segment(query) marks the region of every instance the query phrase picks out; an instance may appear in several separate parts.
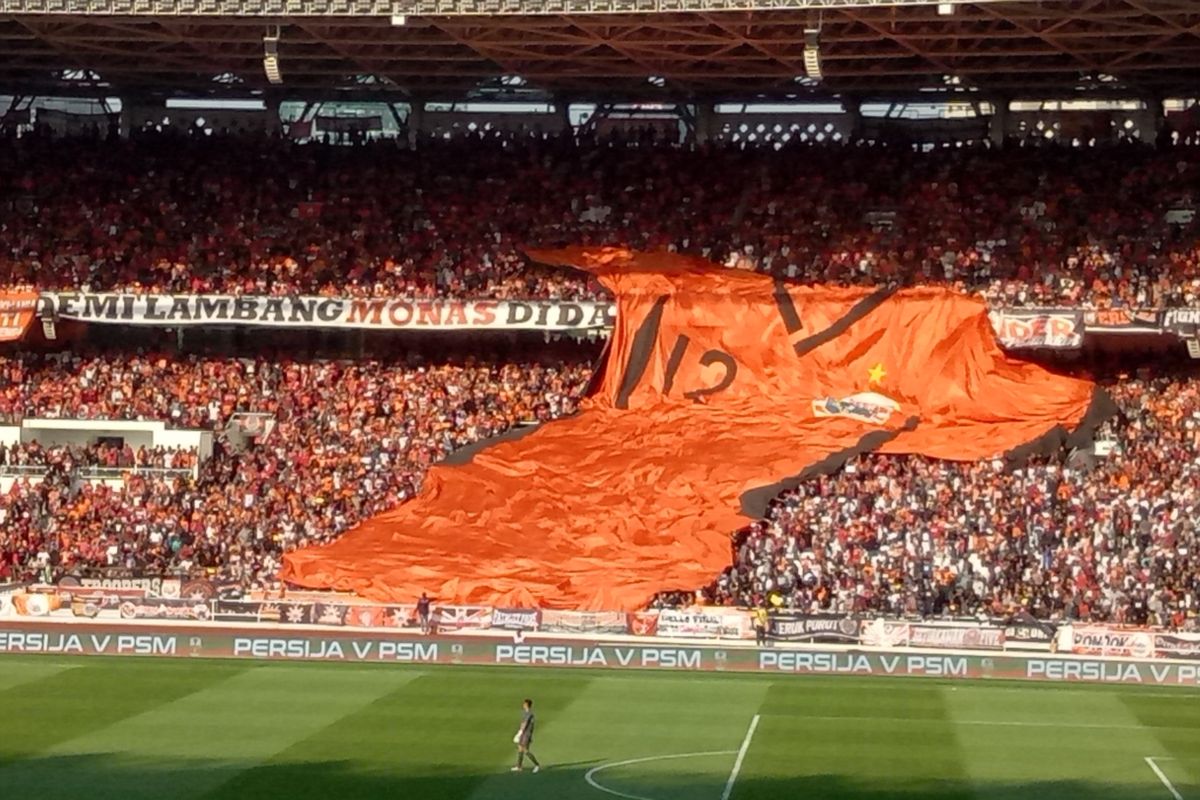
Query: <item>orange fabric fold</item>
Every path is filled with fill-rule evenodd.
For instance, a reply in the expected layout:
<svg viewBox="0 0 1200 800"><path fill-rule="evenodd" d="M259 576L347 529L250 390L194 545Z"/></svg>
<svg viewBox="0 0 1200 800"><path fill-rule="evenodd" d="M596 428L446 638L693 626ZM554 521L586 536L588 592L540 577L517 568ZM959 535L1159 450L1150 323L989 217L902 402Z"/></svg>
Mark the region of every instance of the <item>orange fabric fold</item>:
<svg viewBox="0 0 1200 800"><path fill-rule="evenodd" d="M694 258L615 250L531 252L536 261L592 271L617 297L618 317L596 390L579 414L482 448L465 464L434 466L417 498L367 522L332 544L287 554L282 577L301 586L347 590L381 600L406 602L424 591L444 602L593 609L633 609L660 590L701 587L730 563L729 534L748 521L743 508L809 469L833 469L850 454L870 448L966 461L993 457L1082 423L1093 400L1094 386L1006 356L996 343L983 301L941 289L919 288L892 293L862 289L782 286L765 276L723 269Z"/></svg>

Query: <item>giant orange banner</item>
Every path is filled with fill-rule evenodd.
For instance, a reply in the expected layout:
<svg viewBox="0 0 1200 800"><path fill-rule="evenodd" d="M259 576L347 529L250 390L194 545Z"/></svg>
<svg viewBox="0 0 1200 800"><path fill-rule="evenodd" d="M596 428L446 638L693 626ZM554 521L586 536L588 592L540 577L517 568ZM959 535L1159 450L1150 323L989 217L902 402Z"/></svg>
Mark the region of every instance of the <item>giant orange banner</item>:
<svg viewBox="0 0 1200 800"><path fill-rule="evenodd" d="M382 601L410 601L424 591L444 602L551 608L629 609L642 605L658 590L701 587L730 563L729 534L763 511L771 496L812 472L834 470L856 452L872 449L968 461L1061 446L1072 432L1083 437L1108 412L1093 386L1008 357L998 347L982 301L941 289L880 290L783 286L769 278L672 255L570 250L530 254L538 261L591 270L618 298L618 318L595 392L577 416L496 440L431 469L417 498L360 526L333 544L287 555L282 577L302 586L351 590Z"/></svg>

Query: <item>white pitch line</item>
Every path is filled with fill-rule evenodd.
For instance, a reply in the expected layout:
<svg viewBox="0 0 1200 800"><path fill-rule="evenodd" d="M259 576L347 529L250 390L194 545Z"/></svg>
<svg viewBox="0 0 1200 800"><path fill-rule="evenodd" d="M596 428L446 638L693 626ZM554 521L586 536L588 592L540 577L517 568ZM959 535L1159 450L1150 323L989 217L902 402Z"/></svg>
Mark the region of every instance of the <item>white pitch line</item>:
<svg viewBox="0 0 1200 800"><path fill-rule="evenodd" d="M749 728L739 750L733 767L725 786L720 800L728 800L738 777L746 754L749 748L752 739L760 720L760 715L755 714L751 722Z"/></svg>
<svg viewBox="0 0 1200 800"><path fill-rule="evenodd" d="M1172 783L1162 771L1155 762L1155 758L1147 756L1144 760L1167 789L1175 800L1183 800L1182 796L1177 790Z"/></svg>
<svg viewBox="0 0 1200 800"><path fill-rule="evenodd" d="M654 799L623 792L603 786L596 781L593 776L603 770L649 762L688 758L727 755L735 753L737 751L728 750L653 756L633 759L605 764L594 767L585 774L585 781L594 788L602 792L629 800L652 800Z"/></svg>
<svg viewBox="0 0 1200 800"><path fill-rule="evenodd" d="M793 715L792 719L836 722L841 721L887 722L946 725L944 724L961 725L1028 728L1067 729L1073 728L1107 730L1138 730L1155 729L1170 730L1193 729L1195 726L1161 726L1126 724L1082 723L1030 721L976 720L947 720L943 718L858 716L850 715L835 716L831 715Z"/></svg>

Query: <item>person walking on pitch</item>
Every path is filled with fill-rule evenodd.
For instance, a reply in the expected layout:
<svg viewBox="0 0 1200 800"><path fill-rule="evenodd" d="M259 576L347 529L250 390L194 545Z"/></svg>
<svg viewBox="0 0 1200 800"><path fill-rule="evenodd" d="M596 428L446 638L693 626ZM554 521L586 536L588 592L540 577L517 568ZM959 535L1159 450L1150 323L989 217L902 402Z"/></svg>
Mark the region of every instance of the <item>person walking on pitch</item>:
<svg viewBox="0 0 1200 800"><path fill-rule="evenodd" d="M533 766L533 773L540 772L540 764L531 750L535 725L535 717L532 709L533 701L526 698L523 702L523 712L520 726L513 739L518 751L516 764L511 770L515 772L522 772L524 759L528 757Z"/></svg>
<svg viewBox="0 0 1200 800"><path fill-rule="evenodd" d="M430 610L430 601L426 593L423 592L417 603L417 612L422 635L429 635L431 628L430 619L431 615Z"/></svg>

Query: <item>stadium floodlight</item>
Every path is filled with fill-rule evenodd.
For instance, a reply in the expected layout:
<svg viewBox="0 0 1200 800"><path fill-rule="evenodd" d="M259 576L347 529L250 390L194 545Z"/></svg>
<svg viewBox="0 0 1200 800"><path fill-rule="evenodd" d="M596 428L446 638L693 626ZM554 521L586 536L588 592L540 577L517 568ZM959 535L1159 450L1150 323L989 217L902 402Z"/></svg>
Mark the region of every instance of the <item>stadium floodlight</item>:
<svg viewBox="0 0 1200 800"><path fill-rule="evenodd" d="M823 80L820 52L819 37L819 29L805 29L804 36L803 61L806 75L815 81Z"/></svg>
<svg viewBox="0 0 1200 800"><path fill-rule="evenodd" d="M955 14L955 4L950 2L939 2L937 8L937 13L942 16L949 16Z"/></svg>
<svg viewBox="0 0 1200 800"><path fill-rule="evenodd" d="M280 35L280 26L269 26L264 36L264 51L263 64L264 72L269 82L274 85L278 85L284 83L280 67L278 50Z"/></svg>
<svg viewBox="0 0 1200 800"><path fill-rule="evenodd" d="M407 16L403 14L392 14L390 18L391 25L396 26L403 26L407 24Z"/></svg>

